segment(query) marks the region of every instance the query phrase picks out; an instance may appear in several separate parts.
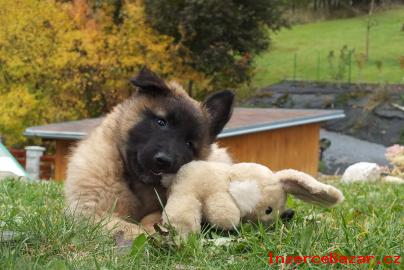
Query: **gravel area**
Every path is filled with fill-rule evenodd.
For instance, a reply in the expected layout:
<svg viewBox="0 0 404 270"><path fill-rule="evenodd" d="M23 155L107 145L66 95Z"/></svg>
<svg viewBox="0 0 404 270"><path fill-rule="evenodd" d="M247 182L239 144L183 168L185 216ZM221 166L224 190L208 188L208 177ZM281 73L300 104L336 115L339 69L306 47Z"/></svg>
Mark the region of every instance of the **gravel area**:
<svg viewBox="0 0 404 270"><path fill-rule="evenodd" d="M388 163L384 155L386 148L384 145L373 143L338 133L327 131L322 129L320 132L320 138L325 138L331 141L331 145L323 154L323 160L327 168L326 172L332 174L342 174L349 165L362 161L376 163L380 165L387 165Z"/></svg>

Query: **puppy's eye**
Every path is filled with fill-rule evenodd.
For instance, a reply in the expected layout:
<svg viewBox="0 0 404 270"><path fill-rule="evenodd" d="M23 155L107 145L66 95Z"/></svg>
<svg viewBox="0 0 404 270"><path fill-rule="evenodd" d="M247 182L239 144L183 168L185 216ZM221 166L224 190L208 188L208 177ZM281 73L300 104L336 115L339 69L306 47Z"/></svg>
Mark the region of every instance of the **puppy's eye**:
<svg viewBox="0 0 404 270"><path fill-rule="evenodd" d="M164 127L167 125L167 121L163 119L158 118L157 120L156 118L156 122L159 126Z"/></svg>
<svg viewBox="0 0 404 270"><path fill-rule="evenodd" d="M265 210L265 214L269 215L272 211L272 209L273 208L269 207Z"/></svg>
<svg viewBox="0 0 404 270"><path fill-rule="evenodd" d="M187 143L186 141L186 145L189 149L193 149L193 143L189 141Z"/></svg>

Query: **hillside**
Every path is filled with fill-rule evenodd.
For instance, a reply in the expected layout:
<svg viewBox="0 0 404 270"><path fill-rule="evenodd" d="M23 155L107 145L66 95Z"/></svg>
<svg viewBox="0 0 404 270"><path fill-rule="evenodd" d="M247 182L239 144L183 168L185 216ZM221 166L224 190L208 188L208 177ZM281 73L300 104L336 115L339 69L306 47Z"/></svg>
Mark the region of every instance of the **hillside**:
<svg viewBox="0 0 404 270"><path fill-rule="evenodd" d="M269 52L263 54L256 59L257 72L253 80L255 87L262 87L272 84L284 79L311 80L329 81L336 80L335 75L339 70L338 66L342 63L340 59L340 50L347 45L346 55L353 48L351 60L351 82L375 82L398 83L404 82L404 33L402 29L404 22L404 8L392 10L375 13L372 19L374 25L371 29L370 38L369 61L364 61L366 28L368 17L364 16L355 18L334 20L294 26L290 29L285 29L273 36L273 46ZM349 63L341 67L343 75L341 81L348 81ZM334 57L330 60L329 55L330 51L334 51ZM348 56L344 59L349 62Z"/></svg>

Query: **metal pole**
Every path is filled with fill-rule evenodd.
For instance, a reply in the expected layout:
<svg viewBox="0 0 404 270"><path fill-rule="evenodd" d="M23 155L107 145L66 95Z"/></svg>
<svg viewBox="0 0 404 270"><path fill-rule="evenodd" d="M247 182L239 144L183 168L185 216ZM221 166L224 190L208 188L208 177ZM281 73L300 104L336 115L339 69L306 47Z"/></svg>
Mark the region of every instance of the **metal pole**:
<svg viewBox="0 0 404 270"><path fill-rule="evenodd" d="M317 65L316 80L319 81L320 79L320 54L321 53L317 52Z"/></svg>
<svg viewBox="0 0 404 270"><path fill-rule="evenodd" d="M349 60L348 65L349 65L348 82L351 83L351 79L352 67L352 48L349 52L349 58L348 62Z"/></svg>

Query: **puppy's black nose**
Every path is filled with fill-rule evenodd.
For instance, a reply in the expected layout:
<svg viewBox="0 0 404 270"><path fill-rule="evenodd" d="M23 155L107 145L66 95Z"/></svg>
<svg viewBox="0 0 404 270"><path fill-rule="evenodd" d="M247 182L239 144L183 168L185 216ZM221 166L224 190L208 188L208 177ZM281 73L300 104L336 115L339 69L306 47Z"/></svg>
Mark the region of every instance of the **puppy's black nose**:
<svg viewBox="0 0 404 270"><path fill-rule="evenodd" d="M294 217L294 213L295 213L292 209L288 209L284 211L280 216L281 220L285 222L289 221Z"/></svg>
<svg viewBox="0 0 404 270"><path fill-rule="evenodd" d="M160 169L164 169L169 168L172 164L172 158L169 157L166 153L162 152L158 152L153 158L154 160L155 166Z"/></svg>

